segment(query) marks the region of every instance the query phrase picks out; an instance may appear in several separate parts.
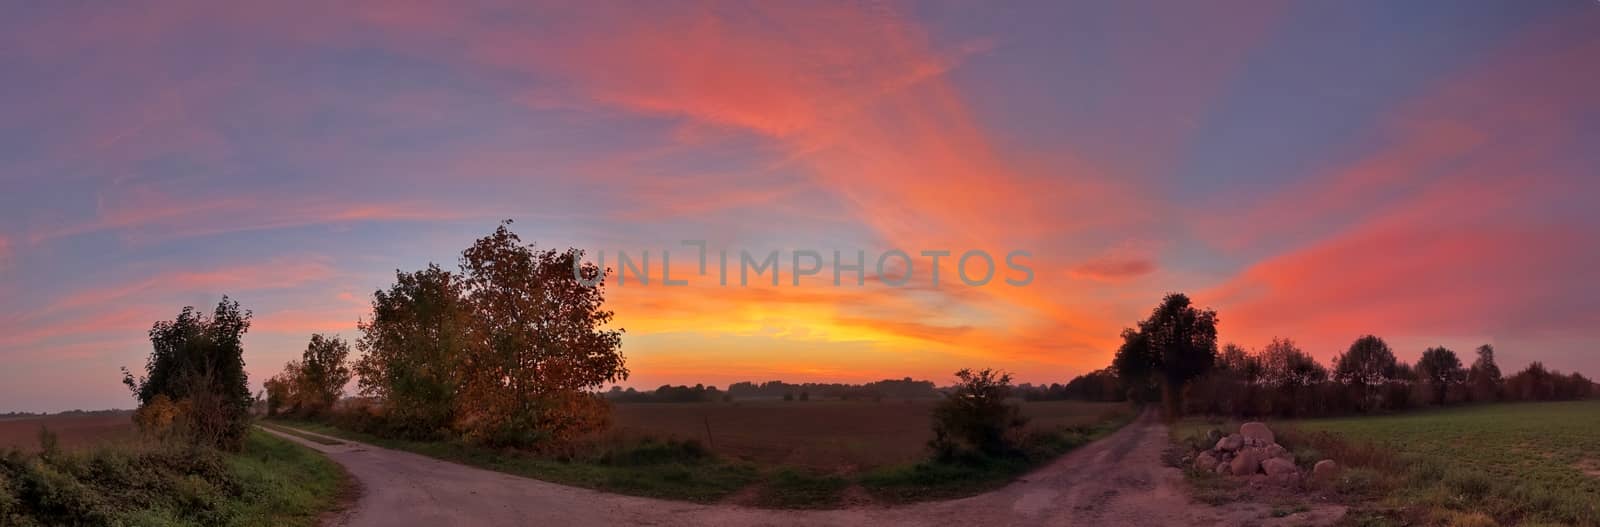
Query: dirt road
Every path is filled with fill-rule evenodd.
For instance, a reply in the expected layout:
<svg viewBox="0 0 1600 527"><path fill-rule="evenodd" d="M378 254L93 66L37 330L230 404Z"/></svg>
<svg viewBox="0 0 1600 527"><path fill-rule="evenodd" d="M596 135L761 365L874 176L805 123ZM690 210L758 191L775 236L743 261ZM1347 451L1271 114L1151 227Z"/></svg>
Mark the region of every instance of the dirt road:
<svg viewBox="0 0 1600 527"><path fill-rule="evenodd" d="M508 475L362 444L322 445L284 434L278 435L321 451L345 467L362 485L362 494L355 506L330 523L340 526L586 526L609 525L713 526L845 526L868 525L924 526L1217 525L1297 525L1327 523L1340 512L1323 509L1273 519L1267 506L1246 504L1217 508L1191 502L1185 493L1181 471L1163 465L1161 456L1169 441L1166 427L1149 412L1132 424L1106 438L1083 447L1004 488L970 498L892 507L864 507L827 511L780 511L721 505L704 505L610 494Z"/></svg>

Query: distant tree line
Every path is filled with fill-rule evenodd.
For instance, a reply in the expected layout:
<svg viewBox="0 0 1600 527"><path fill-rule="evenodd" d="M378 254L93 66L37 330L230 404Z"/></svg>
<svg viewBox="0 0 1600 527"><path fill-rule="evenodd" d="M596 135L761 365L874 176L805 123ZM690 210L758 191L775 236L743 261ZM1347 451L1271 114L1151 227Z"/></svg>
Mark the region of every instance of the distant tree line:
<svg viewBox="0 0 1600 527"><path fill-rule="evenodd" d="M824 383L808 383L796 384L779 381L771 381L760 383L740 382L729 385L727 392L736 399L755 398L785 398L794 399L803 393L809 398L849 400L916 399L935 399L942 396L932 381L918 380L906 377L902 379L888 379L862 384Z"/></svg>
<svg viewBox="0 0 1600 527"><path fill-rule="evenodd" d="M1274 339L1259 352L1250 353L1235 345L1225 345L1218 367L1193 383L1185 410L1190 412L1254 416L1309 417L1410 409L1424 406L1505 401L1546 401L1584 399L1600 394L1593 381L1576 372L1565 374L1549 370L1538 361L1505 378L1495 360L1495 349L1487 344L1478 347L1473 362L1466 366L1454 351L1441 346L1425 349L1414 365L1398 359L1385 340L1368 334L1355 340L1345 352L1335 356L1331 369L1321 364L1289 339Z"/></svg>
<svg viewBox="0 0 1600 527"><path fill-rule="evenodd" d="M680 385L679 386L663 385L652 391L638 391L630 387L625 389L615 386L604 395L606 399L614 402L633 403L680 403L719 402L732 399L729 395L715 387L698 384L692 387Z"/></svg>
<svg viewBox="0 0 1600 527"><path fill-rule="evenodd" d="M633 388L614 387L604 394L606 399L615 402L639 403L648 402L673 402L678 403L731 401L741 399L772 399L795 400L828 399L852 401L880 401L886 399L935 399L943 396L933 382L906 377L902 379L889 379L861 384L827 383L812 383L794 384L781 381L770 381L761 383L739 382L731 384L727 390L720 390L715 386L663 385L652 391L640 391Z"/></svg>
<svg viewBox="0 0 1600 527"><path fill-rule="evenodd" d="M1022 384L1013 389L1013 393L1027 401L1076 400L1099 402L1120 402L1128 400L1128 393L1124 388L1115 371L1110 368L1106 368L1075 377L1066 384L1053 383L1049 385Z"/></svg>
<svg viewBox="0 0 1600 527"><path fill-rule="evenodd" d="M1104 397L1109 379L1117 380L1118 390L1135 399L1150 400L1158 394L1170 417L1183 413L1300 417L1397 410L1433 405L1499 401L1543 401L1581 399L1600 395L1600 388L1582 374L1550 371L1539 361L1508 377L1503 377L1491 345L1479 346L1472 364L1466 365L1454 351L1441 346L1425 349L1414 364L1399 360L1385 340L1369 334L1358 338L1326 367L1288 338L1276 338L1254 353L1232 343L1217 347L1216 312L1194 307L1184 294L1171 294L1134 328L1126 329L1111 368L1075 379L1070 385L1081 386L1072 395ZM1067 387L1041 391L1039 397L1066 396Z"/></svg>

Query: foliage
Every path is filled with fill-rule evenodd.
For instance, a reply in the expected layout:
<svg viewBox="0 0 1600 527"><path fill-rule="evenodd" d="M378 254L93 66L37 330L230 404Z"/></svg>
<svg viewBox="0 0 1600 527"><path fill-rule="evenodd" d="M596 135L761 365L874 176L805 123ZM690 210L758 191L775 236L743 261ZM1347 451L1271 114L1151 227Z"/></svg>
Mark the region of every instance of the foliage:
<svg viewBox="0 0 1600 527"><path fill-rule="evenodd" d="M1591 380L1576 372L1566 376L1559 372L1546 369L1542 363L1537 361L1530 364L1526 369L1513 375L1505 380L1504 389L1507 398L1525 401L1545 401L1583 399L1596 396L1600 391Z"/></svg>
<svg viewBox="0 0 1600 527"><path fill-rule="evenodd" d="M391 433L410 438L438 437L447 430L454 418L460 371L471 340L471 313L462 297L462 283L455 274L431 264L427 269L412 273L396 272L396 282L386 291L374 292L371 319L357 324L363 335L356 345L363 354L355 363L361 394L383 401L384 415Z"/></svg>
<svg viewBox="0 0 1600 527"><path fill-rule="evenodd" d="M1363 394L1361 409L1368 410L1378 408L1383 402L1383 393L1378 390L1397 377L1399 372L1396 357L1388 345L1380 338L1373 335L1365 335L1354 341L1347 351L1335 357L1335 379L1343 384L1355 387Z"/></svg>
<svg viewBox="0 0 1600 527"><path fill-rule="evenodd" d="M194 448L173 443L126 444L81 451L63 451L32 455L14 450L0 452L0 525L24 527L51 525L261 525L315 525L318 515L330 507L346 479L342 471L328 459L306 449L258 432L247 435L242 453L226 454L206 447Z"/></svg>
<svg viewBox="0 0 1600 527"><path fill-rule="evenodd" d="M602 329L613 319L613 312L603 309L604 295L602 272L593 265L578 266L580 251L537 250L533 245L522 245L520 238L506 227L507 222L462 252L461 265L466 302L473 310L475 348L466 355L458 410L469 438L491 444L526 445L548 440L563 442L606 426L607 406L590 392L605 384L627 379L628 372L620 351L622 330ZM591 286L581 283L574 270L584 278L602 281Z"/></svg>
<svg viewBox="0 0 1600 527"><path fill-rule="evenodd" d="M1478 401L1492 401L1500 398L1500 388L1503 382L1502 374L1494 358L1494 348L1487 343L1477 348L1477 356L1468 373L1468 382L1472 399Z"/></svg>
<svg viewBox="0 0 1600 527"><path fill-rule="evenodd" d="M1215 311L1196 308L1187 296L1180 293L1174 293L1166 296L1161 304L1154 309L1148 319L1140 322L1137 329L1125 329L1122 334L1123 342L1116 355L1113 364L1127 385L1135 386L1153 379L1159 382L1169 418L1174 417L1182 410L1181 401L1183 392L1190 381L1208 372L1217 363L1217 315Z"/></svg>
<svg viewBox="0 0 1600 527"><path fill-rule="evenodd" d="M250 311L241 311L239 304L224 297L209 317L186 306L175 320L157 322L148 333L153 347L145 368L146 375L136 379L124 367L124 381L143 407L163 397L182 410L174 417L175 425L191 443L236 450L241 446L247 431L251 398L244 369L242 338L250 324Z"/></svg>
<svg viewBox="0 0 1600 527"><path fill-rule="evenodd" d="M937 459L946 461L976 454L991 456L1006 455L1014 452L1019 444L1015 432L1027 423L1017 406L1006 401L1011 391L1011 378L1009 374L988 369L975 372L964 368L955 374L960 380L947 396L933 411L933 429L935 436L930 445Z"/></svg>
<svg viewBox="0 0 1600 527"><path fill-rule="evenodd" d="M648 403L652 402L669 403L687 403L723 401L727 394L719 390L714 386L708 387L702 384L698 384L692 387L682 386L662 385L655 390L642 392L629 388L625 390L615 385L604 397L608 400L615 402L634 403Z"/></svg>
<svg viewBox="0 0 1600 527"><path fill-rule="evenodd" d="M859 482L866 491L879 499L892 502L903 502L954 498L1001 487L1018 477L1078 447L1110 434L1123 426L1135 416L1129 407L1123 407L1121 411L1106 414L1093 424L1040 431L1022 436L1022 443L1009 455L998 456L972 455L946 460L935 458L913 464L883 467L860 475Z"/></svg>
<svg viewBox="0 0 1600 527"><path fill-rule="evenodd" d="M1426 350L1416 365L1416 371L1421 380L1427 384L1433 394L1433 404L1444 404L1451 389L1465 382L1467 375L1467 371L1463 369L1461 362L1454 352L1444 347L1434 347Z"/></svg>
<svg viewBox="0 0 1600 527"><path fill-rule="evenodd" d="M480 239L462 253L459 274L445 271L434 265L419 273L397 273L397 283L387 292L374 293L372 321L359 325L364 337L357 343L363 354L356 366L362 393L380 400L389 429L406 437L422 438L458 435L476 443L504 446L559 445L606 426L609 405L594 392L602 385L626 379L628 373L620 350L621 329L606 329L614 314L604 308L604 271L591 264L579 264L582 254L576 250L538 250L507 229L508 220L490 235Z"/></svg>
<svg viewBox="0 0 1600 527"><path fill-rule="evenodd" d="M1020 385L1014 391L1025 400L1030 401L1075 400L1101 402L1119 402L1127 400L1127 393L1116 373L1109 368L1105 368L1072 378L1067 384L1053 383L1047 386Z"/></svg>
<svg viewBox="0 0 1600 527"><path fill-rule="evenodd" d="M347 360L350 345L337 336L327 337L320 334L313 334L301 360L286 363L284 370L264 383L267 396L267 414L271 416L286 413L304 416L316 416L330 411L343 396L343 388L352 379L352 371Z"/></svg>

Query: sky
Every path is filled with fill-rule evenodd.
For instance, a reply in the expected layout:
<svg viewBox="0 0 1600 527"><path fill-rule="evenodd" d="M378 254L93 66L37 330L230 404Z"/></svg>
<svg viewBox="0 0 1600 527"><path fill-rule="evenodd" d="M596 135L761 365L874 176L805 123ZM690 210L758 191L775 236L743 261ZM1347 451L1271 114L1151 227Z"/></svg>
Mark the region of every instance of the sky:
<svg viewBox="0 0 1600 527"><path fill-rule="evenodd" d="M1600 372L1600 3L1587 0L1528 2L932 2L642 2L629 4L508 2L26 3L5 8L0 36L0 412L133 407L117 369L143 367L151 324L229 295L255 314L244 352L253 387L301 353L312 332L355 338L374 291L432 262L453 269L461 250L508 218L521 237L542 247L651 258L650 283L607 284L634 386L776 380L854 382L909 376L947 383L957 368L1001 367L1023 382L1059 382L1109 364L1121 328L1133 325L1171 291L1219 311L1221 339L1255 349L1283 335L1326 362L1361 334L1382 335L1405 361L1438 344L1464 355L1489 342L1508 371L1538 359L1556 370ZM718 283L716 254L763 256L778 250L780 282ZM996 259L996 278L981 287L960 282L957 257L976 249ZM863 283L832 284L832 252L865 254ZM821 255L820 273L793 281L796 251ZM894 249L910 255L910 272L894 257L880 276L875 260ZM703 240L713 266L699 275L697 248L681 241ZM671 277L688 285L662 284L662 252L670 253ZM972 257L964 269L981 278L984 261ZM936 265L922 251L951 251Z"/></svg>

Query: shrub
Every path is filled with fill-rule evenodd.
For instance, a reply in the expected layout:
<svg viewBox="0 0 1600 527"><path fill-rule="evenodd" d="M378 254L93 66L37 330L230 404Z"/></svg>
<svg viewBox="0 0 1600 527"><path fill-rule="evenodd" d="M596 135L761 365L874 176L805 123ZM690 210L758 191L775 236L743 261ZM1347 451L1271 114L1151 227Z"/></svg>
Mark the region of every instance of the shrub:
<svg viewBox="0 0 1600 527"><path fill-rule="evenodd" d="M1017 453L1018 442L1015 434L1026 422L1017 406L1006 401L1011 389L1011 375L990 369L986 369L975 373L967 368L955 373L960 381L954 389L933 411L933 430L936 437L929 443L937 459L947 461L976 454L994 456Z"/></svg>

